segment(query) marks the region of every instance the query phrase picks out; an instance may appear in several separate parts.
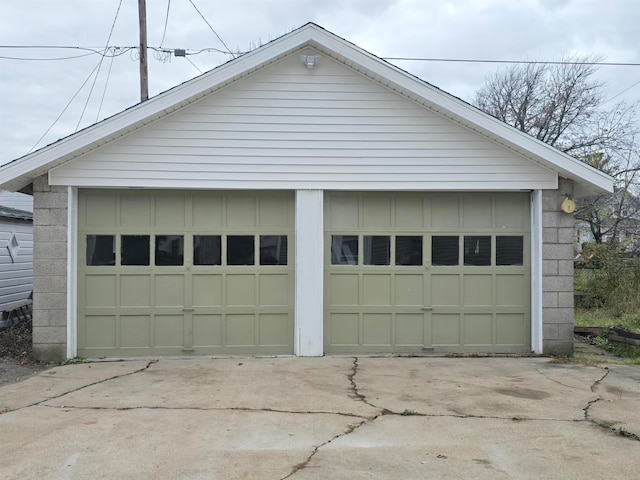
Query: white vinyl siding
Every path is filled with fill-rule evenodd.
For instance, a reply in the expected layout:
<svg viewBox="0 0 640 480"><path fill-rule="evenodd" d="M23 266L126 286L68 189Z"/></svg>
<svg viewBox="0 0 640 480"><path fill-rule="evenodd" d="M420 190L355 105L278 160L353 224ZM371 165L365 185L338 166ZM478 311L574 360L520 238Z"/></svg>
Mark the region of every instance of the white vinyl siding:
<svg viewBox="0 0 640 480"><path fill-rule="evenodd" d="M33 196L17 192L9 192L4 190L0 190L0 205L2 206L24 211L33 212Z"/></svg>
<svg viewBox="0 0 640 480"><path fill-rule="evenodd" d="M329 58L322 57L314 69L308 70L301 64L298 53L292 55L189 106L87 155L50 171L50 183L54 185L137 187L302 189L402 189L477 190L555 188L557 180L553 172L423 107Z"/></svg>
<svg viewBox="0 0 640 480"><path fill-rule="evenodd" d="M33 230L31 221L15 220L0 218L0 312L12 305L27 299L31 293L33 286ZM12 258L7 247L14 234L19 244L14 260Z"/></svg>

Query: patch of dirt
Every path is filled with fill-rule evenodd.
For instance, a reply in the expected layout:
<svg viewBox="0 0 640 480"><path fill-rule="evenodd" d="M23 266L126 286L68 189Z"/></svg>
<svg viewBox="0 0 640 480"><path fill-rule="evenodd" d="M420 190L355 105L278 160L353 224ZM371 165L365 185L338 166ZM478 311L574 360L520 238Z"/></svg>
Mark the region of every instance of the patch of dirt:
<svg viewBox="0 0 640 480"><path fill-rule="evenodd" d="M24 321L0 331L0 386L9 384L23 380L48 368L51 368L54 364L39 362L33 359L32 354L32 322L30 321Z"/></svg>

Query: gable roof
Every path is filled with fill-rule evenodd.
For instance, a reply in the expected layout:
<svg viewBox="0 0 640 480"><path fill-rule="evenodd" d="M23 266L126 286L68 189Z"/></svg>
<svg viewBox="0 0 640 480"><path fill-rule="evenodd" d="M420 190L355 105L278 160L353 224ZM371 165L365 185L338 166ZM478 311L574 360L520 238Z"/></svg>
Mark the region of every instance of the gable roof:
<svg viewBox="0 0 640 480"><path fill-rule="evenodd" d="M302 48L308 46L404 96L556 173L575 182L575 195L580 196L613 191L613 178L486 114L478 109L350 43L313 23L300 28L225 64L111 117L0 167L0 188L16 191L28 185L37 177L58 166L98 148L161 118Z"/></svg>

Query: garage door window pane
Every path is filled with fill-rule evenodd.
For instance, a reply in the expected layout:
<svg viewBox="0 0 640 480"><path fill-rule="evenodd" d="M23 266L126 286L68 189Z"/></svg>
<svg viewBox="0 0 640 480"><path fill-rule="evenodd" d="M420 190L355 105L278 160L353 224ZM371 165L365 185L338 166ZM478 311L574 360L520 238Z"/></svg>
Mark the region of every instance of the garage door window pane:
<svg viewBox="0 0 640 480"><path fill-rule="evenodd" d="M422 266L422 249L423 241L422 236L396 236L396 265L403 266Z"/></svg>
<svg viewBox="0 0 640 480"><path fill-rule="evenodd" d="M358 236L354 235L333 235L331 245L331 265L357 265L358 261Z"/></svg>
<svg viewBox="0 0 640 480"><path fill-rule="evenodd" d="M496 265L501 266L506 266L510 265L515 266L523 266L523 236L497 236L496 241Z"/></svg>
<svg viewBox="0 0 640 480"><path fill-rule="evenodd" d="M287 265L288 259L288 253L287 236L279 236L272 235L268 236L260 236L260 265Z"/></svg>
<svg viewBox="0 0 640 480"><path fill-rule="evenodd" d="M89 266L96 266L115 265L115 235L86 235L86 264Z"/></svg>
<svg viewBox="0 0 640 480"><path fill-rule="evenodd" d="M148 266L150 263L150 235L123 235L121 238L121 265L130 266Z"/></svg>
<svg viewBox="0 0 640 480"><path fill-rule="evenodd" d="M254 265L254 252L255 248L254 241L254 236L227 236L227 265Z"/></svg>
<svg viewBox="0 0 640 480"><path fill-rule="evenodd" d="M390 265L390 236L364 236L364 265Z"/></svg>
<svg viewBox="0 0 640 480"><path fill-rule="evenodd" d="M455 266L459 265L459 236L432 236L432 265L437 266Z"/></svg>
<svg viewBox="0 0 640 480"><path fill-rule="evenodd" d="M491 236L464 236L464 266L491 266Z"/></svg>
<svg viewBox="0 0 640 480"><path fill-rule="evenodd" d="M184 256L184 237L180 235L157 235L155 238L155 266L180 266L184 264L183 258Z"/></svg>
<svg viewBox="0 0 640 480"><path fill-rule="evenodd" d="M194 265L221 265L221 236L201 235L194 235Z"/></svg>

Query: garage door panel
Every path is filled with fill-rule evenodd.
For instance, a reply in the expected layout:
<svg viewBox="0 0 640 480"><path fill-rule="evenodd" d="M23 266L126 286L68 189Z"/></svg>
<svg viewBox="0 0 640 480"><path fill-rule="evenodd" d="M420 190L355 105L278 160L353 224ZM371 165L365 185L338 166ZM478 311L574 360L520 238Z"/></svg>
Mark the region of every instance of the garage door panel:
<svg viewBox="0 0 640 480"><path fill-rule="evenodd" d="M491 306L493 303L493 279L492 275L478 275L463 275L463 305L468 306Z"/></svg>
<svg viewBox="0 0 640 480"><path fill-rule="evenodd" d="M522 274L515 275L501 274L496 276L496 304L499 306L519 306L524 304L529 293L527 287L529 282L527 280Z"/></svg>
<svg viewBox="0 0 640 480"><path fill-rule="evenodd" d="M120 346L123 348L149 348L151 345L151 315L120 315Z"/></svg>
<svg viewBox="0 0 640 480"><path fill-rule="evenodd" d="M185 226L185 200L184 196L178 195L156 195L154 198L155 226L160 227L168 227L172 228L183 227Z"/></svg>
<svg viewBox="0 0 640 480"><path fill-rule="evenodd" d="M359 305L360 294L359 293L359 274L336 274L331 276L330 289L330 299L332 305L341 306L352 306Z"/></svg>
<svg viewBox="0 0 640 480"><path fill-rule="evenodd" d="M85 294L85 304L88 308L97 307L115 307L117 303L116 297L117 279L115 275L91 275L86 277L84 290Z"/></svg>
<svg viewBox="0 0 640 480"><path fill-rule="evenodd" d="M290 303L289 292L290 292L289 277L286 273L281 274L266 274L260 275L258 282L259 284L259 304L262 306L285 306Z"/></svg>
<svg viewBox="0 0 640 480"><path fill-rule="evenodd" d="M425 305L424 284L424 274L396 274L394 283L395 289L395 304L399 306L421 306Z"/></svg>
<svg viewBox="0 0 640 480"><path fill-rule="evenodd" d="M493 226L492 215L492 202L491 198L480 198L476 196L471 197L466 197L462 199L463 207L463 215L462 224L463 228L473 230L478 228L483 229L490 228Z"/></svg>
<svg viewBox="0 0 640 480"><path fill-rule="evenodd" d="M290 317L285 314L259 314L259 344L262 346L288 346L292 344L293 338L293 331Z"/></svg>
<svg viewBox="0 0 640 480"><path fill-rule="evenodd" d="M96 226L101 227L116 227L117 223L117 195L99 194L87 195L85 205L86 207L81 219L85 225L92 227Z"/></svg>
<svg viewBox="0 0 640 480"><path fill-rule="evenodd" d="M226 306L255 306L256 303L255 274L232 274L226 276Z"/></svg>
<svg viewBox="0 0 640 480"><path fill-rule="evenodd" d="M259 209L259 226L269 228L286 228L291 227L290 223L289 202L286 197L265 197L260 200Z"/></svg>
<svg viewBox="0 0 640 480"><path fill-rule="evenodd" d="M407 314L399 313L395 315L395 346L406 346L421 347L431 344L430 323L425 323L425 315L416 313L414 314Z"/></svg>
<svg viewBox="0 0 640 480"><path fill-rule="evenodd" d="M116 316L109 315L86 316L86 327L82 329L79 328L79 337L84 338L87 348L115 348L117 335L116 324Z"/></svg>
<svg viewBox="0 0 640 480"><path fill-rule="evenodd" d="M256 201L255 196L247 195L232 195L227 197L226 202L226 225L229 227L238 227L251 228L256 226Z"/></svg>
<svg viewBox="0 0 640 480"><path fill-rule="evenodd" d="M433 306L460 306L460 276L456 274L449 275L445 274L431 275L431 297Z"/></svg>
<svg viewBox="0 0 640 480"><path fill-rule="evenodd" d="M387 346L393 344L392 333L392 313L364 313L362 317L363 329L363 345L368 346Z"/></svg>
<svg viewBox="0 0 640 480"><path fill-rule="evenodd" d="M430 223L430 219L425 219L424 199L417 197L405 197L396 199L394 211L395 226L399 228L408 228L421 229Z"/></svg>
<svg viewBox="0 0 640 480"><path fill-rule="evenodd" d="M490 346L494 343L493 336L493 314L472 314L466 313L464 316L464 344L468 346Z"/></svg>
<svg viewBox="0 0 640 480"><path fill-rule="evenodd" d="M255 334L255 314L226 314L225 317L226 345L234 347L247 347L256 345Z"/></svg>
<svg viewBox="0 0 640 480"><path fill-rule="evenodd" d="M432 313L432 345L453 346L457 346L461 344L461 337L460 320L461 314L448 314Z"/></svg>
<svg viewBox="0 0 640 480"><path fill-rule="evenodd" d="M392 208L391 199L387 197L365 197L362 201L362 226L366 229L374 229L378 228L387 229L391 227L392 218L391 214Z"/></svg>
<svg viewBox="0 0 640 480"><path fill-rule="evenodd" d="M195 195L192 200L192 208L193 226L197 228L208 230L222 227L223 221L223 199L220 197L197 195Z"/></svg>
<svg viewBox="0 0 640 480"><path fill-rule="evenodd" d="M120 226L125 227L134 227L138 229L145 227L149 227L151 224L151 198L147 196L139 195L132 196L124 195L120 198Z"/></svg>
<svg viewBox="0 0 640 480"><path fill-rule="evenodd" d="M151 307L152 303L151 292L151 279L148 274L144 275L120 275L120 307Z"/></svg>
<svg viewBox="0 0 640 480"><path fill-rule="evenodd" d="M154 276L155 298L155 305L158 307L180 307L185 305L184 291L185 275L172 274L174 275L164 274L157 274Z"/></svg>
<svg viewBox="0 0 640 480"><path fill-rule="evenodd" d="M331 228L357 228L359 224L359 201L357 196L336 195L329 198L326 205L326 214L325 223Z"/></svg>
<svg viewBox="0 0 640 480"><path fill-rule="evenodd" d="M184 320L183 315L156 315L154 317L154 347L169 347L182 348L184 344Z"/></svg>
<svg viewBox="0 0 640 480"><path fill-rule="evenodd" d="M332 313L328 320L330 325L328 338L331 345L342 346L358 346L360 337L359 320L360 315L357 313Z"/></svg>
<svg viewBox="0 0 640 480"><path fill-rule="evenodd" d="M222 318L222 314L194 314L192 319L193 323L193 343L194 347L219 347L223 346Z"/></svg>
<svg viewBox="0 0 640 480"><path fill-rule="evenodd" d="M364 273L362 276L363 306L386 306L391 305L391 301L392 283L390 274L370 274Z"/></svg>
<svg viewBox="0 0 640 480"><path fill-rule="evenodd" d="M500 228L527 229L529 228L528 221L528 211L529 205L525 197L523 200L522 196L505 196L502 201L496 202L495 209L496 227Z"/></svg>
<svg viewBox="0 0 640 480"><path fill-rule="evenodd" d="M521 345L527 342L523 342L523 339L528 339L528 322L526 322L525 315L524 313L513 313L509 314L496 314L496 326L497 336L496 341L498 345Z"/></svg>
<svg viewBox="0 0 640 480"><path fill-rule="evenodd" d="M204 274L194 274L192 278L193 306L196 307L210 307L223 306L222 297L223 274L214 275Z"/></svg>
<svg viewBox="0 0 640 480"><path fill-rule="evenodd" d="M438 229L457 227L460 225L460 210L457 198L442 197L431 198L430 207L431 205L431 228Z"/></svg>

